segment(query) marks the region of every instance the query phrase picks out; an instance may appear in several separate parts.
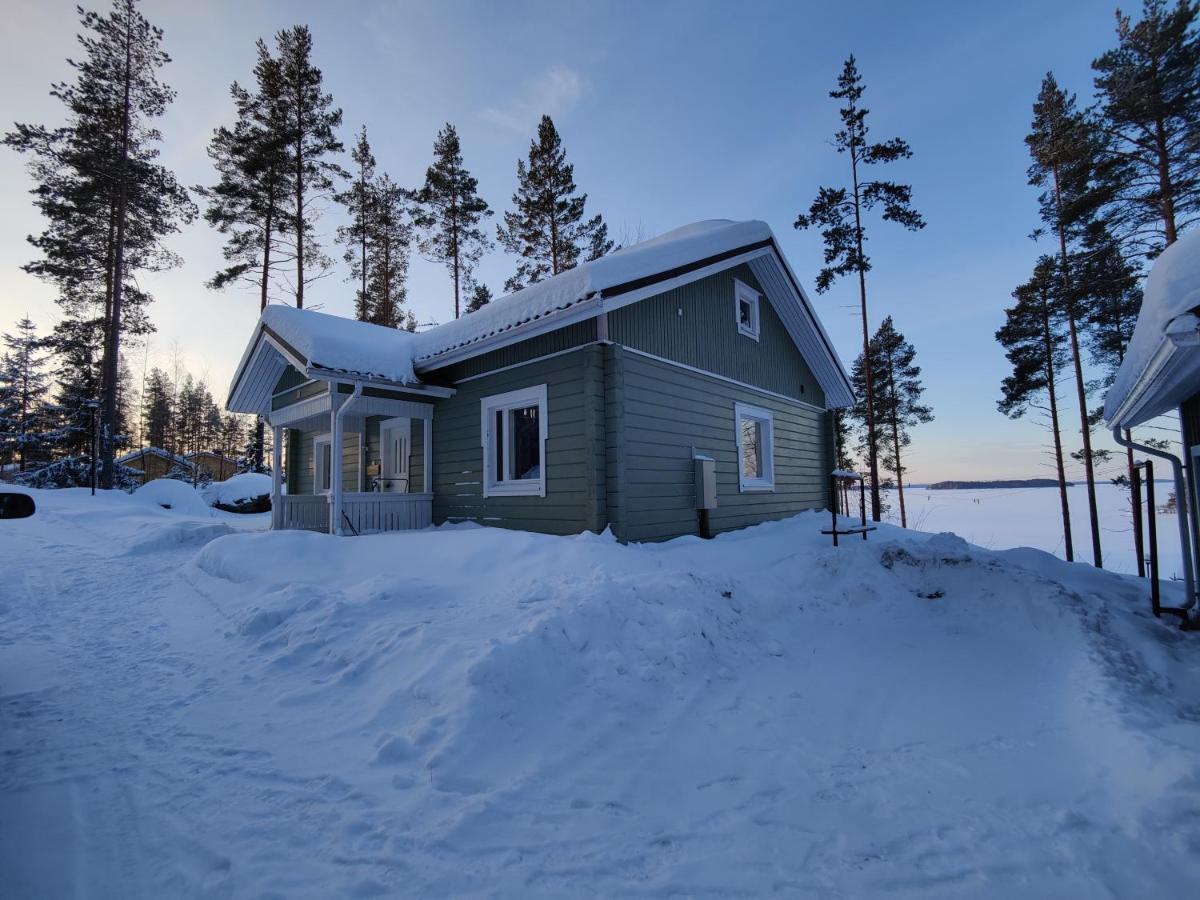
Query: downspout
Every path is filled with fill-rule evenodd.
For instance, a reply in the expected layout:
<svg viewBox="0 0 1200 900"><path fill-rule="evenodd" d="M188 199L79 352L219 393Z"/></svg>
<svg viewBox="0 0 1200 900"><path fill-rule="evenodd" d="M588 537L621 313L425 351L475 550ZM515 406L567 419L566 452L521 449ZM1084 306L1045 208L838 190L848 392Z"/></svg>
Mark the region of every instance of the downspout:
<svg viewBox="0 0 1200 900"><path fill-rule="evenodd" d="M1186 592L1186 598L1180 609L1191 610L1196 603L1194 579L1193 556L1189 520L1188 492L1182 462L1171 453L1126 439L1118 426L1114 425L1111 430L1114 441L1119 445L1166 460L1171 463L1174 476L1177 512L1177 517Z"/></svg>
<svg viewBox="0 0 1200 900"><path fill-rule="evenodd" d="M343 467L340 461L344 458L342 445L344 438L343 416L361 395L363 388L362 382L354 382L354 388L347 400L338 407L334 417L334 432L331 443L331 453L337 453L338 466L334 467L331 459L331 474L336 467L337 476L331 487L331 495L332 505L330 519L330 534L342 535L343 501ZM334 390L337 382L333 382Z"/></svg>

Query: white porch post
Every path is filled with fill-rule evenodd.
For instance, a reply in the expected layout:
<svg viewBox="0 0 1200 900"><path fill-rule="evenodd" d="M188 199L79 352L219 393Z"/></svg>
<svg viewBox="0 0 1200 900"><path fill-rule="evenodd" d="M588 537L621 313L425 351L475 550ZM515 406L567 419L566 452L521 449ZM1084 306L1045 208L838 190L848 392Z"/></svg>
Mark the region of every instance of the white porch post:
<svg viewBox="0 0 1200 900"><path fill-rule="evenodd" d="M272 462L271 524L273 529L279 529L283 526L282 491L282 449L284 429L278 425L273 425L272 429L273 439Z"/></svg>
<svg viewBox="0 0 1200 900"><path fill-rule="evenodd" d="M424 464L423 477L423 492L432 494L433 477L432 462L433 458L432 451L432 411L423 420L423 460Z"/></svg>
<svg viewBox="0 0 1200 900"><path fill-rule="evenodd" d="M341 534L343 458L343 423L339 411L337 388L335 381L331 386L333 393L330 414L332 418L330 455L331 459L330 512L329 533L335 535Z"/></svg>

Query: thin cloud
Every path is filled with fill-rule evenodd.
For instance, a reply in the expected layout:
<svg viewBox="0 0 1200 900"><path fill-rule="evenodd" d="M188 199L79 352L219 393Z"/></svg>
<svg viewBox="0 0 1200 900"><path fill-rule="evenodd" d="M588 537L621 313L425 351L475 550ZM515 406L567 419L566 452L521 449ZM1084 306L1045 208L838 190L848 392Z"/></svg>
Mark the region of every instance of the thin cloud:
<svg viewBox="0 0 1200 900"><path fill-rule="evenodd" d="M503 128L520 133L528 132L536 123L542 114L557 116L564 114L576 105L581 98L585 88L585 79L581 73L566 66L557 65L550 68L540 75L527 81L518 95L502 106L486 107L481 113L481 117L486 121Z"/></svg>

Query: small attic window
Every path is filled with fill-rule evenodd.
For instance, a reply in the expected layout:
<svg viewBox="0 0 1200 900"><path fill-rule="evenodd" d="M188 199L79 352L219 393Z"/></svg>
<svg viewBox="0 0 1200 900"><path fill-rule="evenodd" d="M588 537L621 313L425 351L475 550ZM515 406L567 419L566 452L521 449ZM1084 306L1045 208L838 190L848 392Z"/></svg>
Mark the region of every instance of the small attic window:
<svg viewBox="0 0 1200 900"><path fill-rule="evenodd" d="M760 316L759 311L761 294L738 279L734 279L735 309L735 319L739 333L757 341L759 337L760 327Z"/></svg>

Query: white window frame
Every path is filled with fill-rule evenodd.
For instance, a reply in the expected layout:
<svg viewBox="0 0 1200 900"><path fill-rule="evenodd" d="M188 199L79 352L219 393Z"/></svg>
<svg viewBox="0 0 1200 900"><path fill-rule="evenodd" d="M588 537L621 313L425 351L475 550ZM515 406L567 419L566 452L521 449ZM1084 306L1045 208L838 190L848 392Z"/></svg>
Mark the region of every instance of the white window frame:
<svg viewBox="0 0 1200 900"><path fill-rule="evenodd" d="M734 282L734 306L735 322L739 333L758 342L760 334L760 319L761 294L735 277ZM744 300L749 304L751 311L751 325L746 325L742 322L741 306Z"/></svg>
<svg viewBox="0 0 1200 900"><path fill-rule="evenodd" d="M735 403L735 442L737 453L739 488L740 492L771 492L775 491L774 468L774 436L773 415L770 410L745 404ZM743 462L743 442L742 422L748 419L760 423L762 466L762 477L746 477Z"/></svg>
<svg viewBox="0 0 1200 900"><path fill-rule="evenodd" d="M322 488L321 484L323 473L320 456L320 447L324 445L330 447L330 479L332 483L332 433L314 435L313 450L313 463L314 469L313 494L328 495L332 490L331 484Z"/></svg>
<svg viewBox="0 0 1200 900"><path fill-rule="evenodd" d="M548 426L547 386L543 384L482 398L481 403L481 443L483 451L483 496L546 496L546 445ZM535 479L497 481L495 469L494 424L497 412L533 406L538 406L539 438L539 477Z"/></svg>

